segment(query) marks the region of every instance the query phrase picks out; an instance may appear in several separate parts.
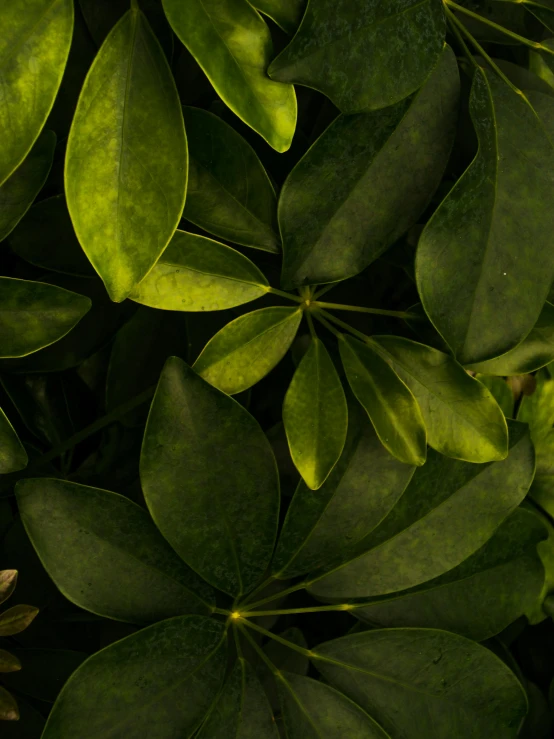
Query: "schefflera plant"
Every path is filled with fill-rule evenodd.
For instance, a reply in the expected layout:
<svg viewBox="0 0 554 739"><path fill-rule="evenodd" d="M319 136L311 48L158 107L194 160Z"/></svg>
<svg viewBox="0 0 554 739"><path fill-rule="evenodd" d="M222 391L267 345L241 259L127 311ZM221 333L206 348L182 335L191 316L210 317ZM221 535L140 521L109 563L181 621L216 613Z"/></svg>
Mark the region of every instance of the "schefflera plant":
<svg viewBox="0 0 554 739"><path fill-rule="evenodd" d="M196 737L277 738L281 729L288 738L347 737L410 739L477 736L516 737L527 710L525 690L507 665L479 642L499 632L517 618L536 611L545 578L536 545L546 537L546 529L534 512L520 507L534 476L534 452L526 424L509 422L509 454L501 461L477 464L454 460L431 450L425 467L405 464L385 451L366 416L353 402L346 446L331 476L316 493L301 481L279 534L280 493L277 467L269 442L255 419L235 400L208 383L180 359L172 357L163 369L148 416L141 457L141 482L148 511L118 494L58 479L28 479L18 482L16 492L23 523L42 563L62 593L81 608L143 628L88 658L75 672L60 693L44 729L43 739L153 738ZM319 645L307 645L299 632L282 634L268 630L283 614L348 612L359 619L355 632ZM287 595L305 590L303 607L287 607ZM270 675L280 704L274 713L266 693ZM278 650L292 650L300 659L284 661Z"/></svg>

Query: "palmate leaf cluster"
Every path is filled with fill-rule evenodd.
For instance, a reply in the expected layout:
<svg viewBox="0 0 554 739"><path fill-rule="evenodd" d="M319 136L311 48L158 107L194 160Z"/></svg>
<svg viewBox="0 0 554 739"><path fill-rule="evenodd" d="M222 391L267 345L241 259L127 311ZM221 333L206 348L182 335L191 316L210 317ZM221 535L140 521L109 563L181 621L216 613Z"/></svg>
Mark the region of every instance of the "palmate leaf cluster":
<svg viewBox="0 0 554 739"><path fill-rule="evenodd" d="M23 600L0 616L0 716L6 736L52 739L309 738L419 739L549 737L553 720L545 697L554 672L513 657L554 612L554 308L551 287L554 275L554 4L549 0L387 0L78 0L4 0L0 8L0 238L3 248L0 300L0 601L10 595L19 569Z"/></svg>

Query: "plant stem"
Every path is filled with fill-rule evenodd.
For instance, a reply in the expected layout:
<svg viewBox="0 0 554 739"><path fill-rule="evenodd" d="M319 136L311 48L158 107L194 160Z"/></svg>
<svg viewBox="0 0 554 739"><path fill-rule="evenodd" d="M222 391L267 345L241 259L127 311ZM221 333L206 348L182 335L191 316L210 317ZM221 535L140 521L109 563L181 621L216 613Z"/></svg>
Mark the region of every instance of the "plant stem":
<svg viewBox="0 0 554 739"><path fill-rule="evenodd" d="M308 657L313 657L312 652L301 647L269 631L258 625L243 619L240 624L244 624L248 627L283 645Z"/></svg>
<svg viewBox="0 0 554 739"><path fill-rule="evenodd" d="M322 296L340 284L340 282L334 282L336 283L331 283L325 286L318 291L315 292L314 296L313 296L316 301Z"/></svg>
<svg viewBox="0 0 554 739"><path fill-rule="evenodd" d="M404 319L412 318L412 314L407 312L363 307L359 306L324 302L317 300L312 303L312 306L330 310L346 311L366 313L370 314L388 316Z"/></svg>
<svg viewBox="0 0 554 739"><path fill-rule="evenodd" d="M322 312L323 316L333 323L337 325L347 331L351 333L365 343L370 342L370 337L364 334L340 319L324 310Z"/></svg>
<svg viewBox="0 0 554 739"><path fill-rule="evenodd" d="M445 6L444 8L450 28L458 41L470 63L475 67L479 66L475 58L466 43L457 25L455 15Z"/></svg>
<svg viewBox="0 0 554 739"><path fill-rule="evenodd" d="M366 603L361 603L359 604L338 604L323 606L315 606L311 607L275 610L247 611L244 612L244 616L249 618L267 616L275 616L322 612L337 611L348 611L369 605Z"/></svg>
<svg viewBox="0 0 554 739"><path fill-rule="evenodd" d="M299 303L304 303L304 298L292 294L272 287L268 287L267 292L287 299Z"/></svg>
<svg viewBox="0 0 554 739"><path fill-rule="evenodd" d="M310 311L306 311L305 313L309 328L312 339L315 340L317 339L317 334L314 325L312 317Z"/></svg>
<svg viewBox="0 0 554 739"><path fill-rule="evenodd" d="M256 642L252 637L246 628L239 627L241 632L251 645L260 657L272 674L276 677L279 675L279 671L267 656L263 650Z"/></svg>
<svg viewBox="0 0 554 739"><path fill-rule="evenodd" d="M241 603L238 609L240 612L245 614L249 613L250 609L255 608L269 602L275 601L279 598L302 589L304 589L311 584L305 581L273 594L263 599L250 604L245 608L245 604Z"/></svg>
<svg viewBox="0 0 554 739"><path fill-rule="evenodd" d="M272 576L270 576L246 596L244 600L241 604L241 607L248 603L251 599L270 585L276 578Z"/></svg>
<svg viewBox="0 0 554 739"><path fill-rule="evenodd" d="M321 311L314 310L313 313L314 317L328 330L335 335L337 339L342 340L344 336L339 331L321 315Z"/></svg>

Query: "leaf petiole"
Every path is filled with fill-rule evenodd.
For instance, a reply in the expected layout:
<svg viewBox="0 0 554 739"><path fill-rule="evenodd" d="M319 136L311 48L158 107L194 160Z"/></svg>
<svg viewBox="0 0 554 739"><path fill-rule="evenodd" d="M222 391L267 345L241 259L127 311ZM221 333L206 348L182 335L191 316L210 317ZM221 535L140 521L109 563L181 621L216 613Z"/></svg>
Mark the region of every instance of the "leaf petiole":
<svg viewBox="0 0 554 739"><path fill-rule="evenodd" d="M290 300L294 302L301 303L305 302L304 298L295 295L270 286L267 288L267 292L284 298Z"/></svg>
<svg viewBox="0 0 554 739"><path fill-rule="evenodd" d="M249 630L240 626L235 628L235 634L240 628L240 631L257 653L270 671L276 678L280 675L279 671L267 656L263 650L252 637L248 631Z"/></svg>
<svg viewBox="0 0 554 739"><path fill-rule="evenodd" d="M321 308L331 310L346 311L357 312L394 317L404 319L408 319L418 317L408 312L387 310L385 309L370 308L359 306L334 303L324 302L317 300L312 302L312 306L316 308Z"/></svg>
<svg viewBox="0 0 554 739"><path fill-rule="evenodd" d="M310 585L310 582L304 581L300 583L266 597L263 599L250 604L245 608L242 602L237 610L247 614L250 609L260 606L266 603L274 601L284 596L302 589L304 589Z"/></svg>
<svg viewBox="0 0 554 739"><path fill-rule="evenodd" d="M338 326L351 333L362 341L366 343L370 341L370 337L364 334L340 319L325 310L321 310L322 315L327 319Z"/></svg>
<svg viewBox="0 0 554 739"><path fill-rule="evenodd" d="M244 624L249 628L256 631L273 640L281 644L310 658L311 658L315 655L311 651L297 645L265 629L264 628L245 619L241 619L240 624Z"/></svg>

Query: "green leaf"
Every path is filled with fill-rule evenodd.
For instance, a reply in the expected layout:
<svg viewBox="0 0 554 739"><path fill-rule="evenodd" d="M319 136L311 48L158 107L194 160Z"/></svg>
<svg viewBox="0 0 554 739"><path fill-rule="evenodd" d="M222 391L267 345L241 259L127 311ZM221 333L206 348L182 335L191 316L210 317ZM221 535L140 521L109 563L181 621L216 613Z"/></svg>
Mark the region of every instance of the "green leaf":
<svg viewBox="0 0 554 739"><path fill-rule="evenodd" d="M324 643L315 649L314 662L326 680L365 710L393 737L416 739L442 738L461 739L492 736L496 739L515 739L528 708L524 690L518 679L500 659L487 649L463 637L439 630L414 628L367 631Z"/></svg>
<svg viewBox="0 0 554 739"><path fill-rule="evenodd" d="M419 343L393 336L373 337L384 351L384 357L391 362L393 368L413 393L420 407L427 431L428 444L441 453L455 458L477 463L503 459L507 453L507 429L504 415L488 389L467 374L459 364L449 355Z"/></svg>
<svg viewBox="0 0 554 739"><path fill-rule="evenodd" d="M554 216L549 195L554 178L554 148L551 141L554 128L554 98L531 91L527 97L517 95L498 77L479 68L475 73L470 100L470 111L479 142L477 156L449 192L428 223L419 241L416 263L417 286L425 311L462 364L474 364L506 353L524 340L538 320L549 291L554 271L554 258L550 249L550 233L554 228Z"/></svg>
<svg viewBox="0 0 554 739"><path fill-rule="evenodd" d="M145 433L141 458L141 481L147 505L160 531L179 555L206 580L224 592L238 596L253 588L268 566L275 540L279 505L279 486L276 465L270 445L258 424L242 406L204 381L180 359L170 358L163 370L152 405Z"/></svg>
<svg viewBox="0 0 554 739"><path fill-rule="evenodd" d="M125 299L156 262L169 242L179 222L184 206L187 177L187 147L181 108L170 68L159 44L142 12L134 5L113 28L96 57L83 86L68 139L65 166L65 184L68 207L79 242L95 269L103 280L112 300L119 302Z"/></svg>
<svg viewBox="0 0 554 739"><path fill-rule="evenodd" d="M251 4L259 11L269 17L287 33L292 36L296 31L300 23L307 4L306 0L254 0Z"/></svg>
<svg viewBox="0 0 554 739"><path fill-rule="evenodd" d="M544 580L544 571L536 546L547 537L545 527L532 512L516 509L481 548L458 566L441 576L413 589L382 598L367 607L356 609L353 613L359 618L370 623L388 627L419 626L443 629L463 635L476 641L482 641L499 633L531 608L536 601Z"/></svg>
<svg viewBox="0 0 554 739"><path fill-rule="evenodd" d="M198 739L278 739L279 735L271 709L261 684L253 668L243 658L239 658L234 667L198 735Z"/></svg>
<svg viewBox="0 0 554 739"><path fill-rule="evenodd" d="M199 725L216 695L223 680L226 658L223 642L225 635L224 624L202 616L181 616L157 623L108 646L85 661L66 683L51 712L42 739L60 739L64 737L78 737L82 739L104 739L109 736L113 739L171 739L191 736Z"/></svg>
<svg viewBox="0 0 554 739"><path fill-rule="evenodd" d="M275 190L257 155L245 139L219 117L199 108L183 107L189 147L189 177L184 217L206 231L229 241L275 253L279 252L280 240L277 234Z"/></svg>
<svg viewBox="0 0 554 739"><path fill-rule="evenodd" d="M554 4L549 0L525 0L524 5L525 9L537 18L550 32L554 32Z"/></svg>
<svg viewBox="0 0 554 739"><path fill-rule="evenodd" d="M554 71L550 52L544 53L529 51L529 66L530 70L540 77L550 88L554 88ZM548 38L541 42L542 45L551 51L554 51L554 38Z"/></svg>
<svg viewBox="0 0 554 739"><path fill-rule="evenodd" d="M15 721L19 720L19 710L16 702L12 695L0 685L0 720Z"/></svg>
<svg viewBox="0 0 554 739"><path fill-rule="evenodd" d="M12 636L20 633L26 629L32 622L39 612L39 609L28 605L21 604L12 607L0 614L0 637Z"/></svg>
<svg viewBox="0 0 554 739"><path fill-rule="evenodd" d="M554 305L546 301L543 307L536 324L531 331L522 342L505 354L487 361L466 365L467 369L488 375L506 376L526 374L534 371L544 366L554 360Z"/></svg>
<svg viewBox="0 0 554 739"><path fill-rule="evenodd" d="M208 382L228 394L235 394L243 391L256 384L279 363L291 345L296 335L302 316L302 311L297 307L268 307L245 314L226 325L206 345L194 364L195 371Z"/></svg>
<svg viewBox="0 0 554 739"><path fill-rule="evenodd" d="M9 673L21 670L21 662L15 655L11 654L5 650L0 649L0 673Z"/></svg>
<svg viewBox="0 0 554 739"><path fill-rule="evenodd" d="M17 570L9 569L5 570L0 570L0 604L6 601L13 593L16 587L18 574Z"/></svg>
<svg viewBox="0 0 554 739"><path fill-rule="evenodd" d="M19 509L27 533L47 572L63 594L80 607L102 616L135 623L148 623L184 613L210 613L213 599L212 590L183 564L163 539L144 510L128 499L115 493L61 480L44 479L22 480L15 486Z"/></svg>
<svg viewBox="0 0 554 739"><path fill-rule="evenodd" d="M0 357L5 358L23 357L50 345L62 338L81 320L91 307L91 301L86 297L49 284L5 277L0 277Z"/></svg>
<svg viewBox="0 0 554 739"><path fill-rule="evenodd" d="M0 475L24 469L27 465L28 459L26 452L9 420L0 407Z"/></svg>
<svg viewBox="0 0 554 739"><path fill-rule="evenodd" d="M308 487L314 490L318 489L325 481L340 457L345 443L348 425L348 411L345 397L341 382L334 365L324 345L318 338L314 337L296 370L285 397L283 408L283 421L292 459Z"/></svg>
<svg viewBox="0 0 554 739"><path fill-rule="evenodd" d="M268 72L271 77L282 82L294 82L318 90L327 96L345 114L388 107L403 99L420 87L435 64L444 46L445 26L444 14L440 0L391 0L386 3L372 1L361 5L355 0L322 0L309 3L299 29L291 42L270 65Z"/></svg>
<svg viewBox="0 0 554 739"><path fill-rule="evenodd" d="M322 487L315 493L301 480L289 507L274 556L272 568L275 577L287 579L316 570L338 559L345 558L387 515L397 502L407 486L415 468L401 463L384 449L367 418L357 406L350 406L348 434L341 458Z"/></svg>
<svg viewBox="0 0 554 739"><path fill-rule="evenodd" d="M43 186L51 169L57 137L53 131L44 131L39 137L27 156L0 188L0 241L6 238L13 230L32 204L35 198Z"/></svg>
<svg viewBox="0 0 554 739"><path fill-rule="evenodd" d="M339 344L340 353L346 376L354 394L367 413L381 442L394 457L407 464L418 465L424 464L427 452L426 445L426 431L422 415L414 395L399 377L391 366L371 346L349 336L343 336Z"/></svg>
<svg viewBox="0 0 554 739"><path fill-rule="evenodd" d="M357 705L341 693L329 686L313 679L287 673L280 673L277 680L283 711L283 716L288 739L343 739L347 737L354 739L392 739L389 735L369 716Z"/></svg>
<svg viewBox="0 0 554 739"><path fill-rule="evenodd" d="M0 128L2 135L0 150L0 186L10 177L24 160L41 132L52 107L61 82L70 48L73 29L73 0L4 0L0 8L0 26L2 33L0 40L0 85L2 89L2 104L0 108Z"/></svg>
<svg viewBox="0 0 554 739"><path fill-rule="evenodd" d="M447 46L437 64L421 89L412 97L382 111L339 116L317 140L291 172L284 185L279 198L279 222L283 240L284 258L282 282L285 289L307 283L330 282L356 275L378 257L417 221L438 186L452 147L458 114L459 76L454 54Z"/></svg>
<svg viewBox="0 0 554 739"><path fill-rule="evenodd" d="M531 395L523 396L518 411L517 420L529 424L532 439L536 445L549 434L554 425L554 380L545 369L535 375L536 386L534 391Z"/></svg>
<svg viewBox="0 0 554 739"><path fill-rule="evenodd" d="M162 0L166 15L174 31L196 60L225 104L243 121L257 132L278 152L284 152L290 147L296 124L296 100L293 87L267 78L266 69L273 54L273 45L268 27L253 7L245 0L189 0L186 5L177 0Z"/></svg>
<svg viewBox="0 0 554 739"><path fill-rule="evenodd" d="M484 386L488 388L504 414L508 418L512 418L514 410L514 396L512 391L508 384L502 377L487 375L476 374L475 376Z"/></svg>
<svg viewBox="0 0 554 739"><path fill-rule="evenodd" d="M248 258L230 247L202 236L177 230L168 247L151 271L138 285L131 294L131 299L149 306L166 310L191 311L205 311L222 310L246 303L267 294L269 286L266 278Z"/></svg>
<svg viewBox="0 0 554 739"><path fill-rule="evenodd" d="M526 426L511 421L510 452L504 461L481 464L474 464L451 459L430 451L426 465L417 470L401 498L382 524L356 546L358 556L351 557L329 572L310 577L309 591L319 598L341 603L346 598L362 598L391 593L415 586L437 577L460 564L488 541L503 522L525 497L534 475L534 451Z"/></svg>
<svg viewBox="0 0 554 739"><path fill-rule="evenodd" d="M58 195L35 203L10 235L9 242L10 247L19 257L40 268L72 275L93 277L95 273L80 245L75 233L67 208L64 195Z"/></svg>

